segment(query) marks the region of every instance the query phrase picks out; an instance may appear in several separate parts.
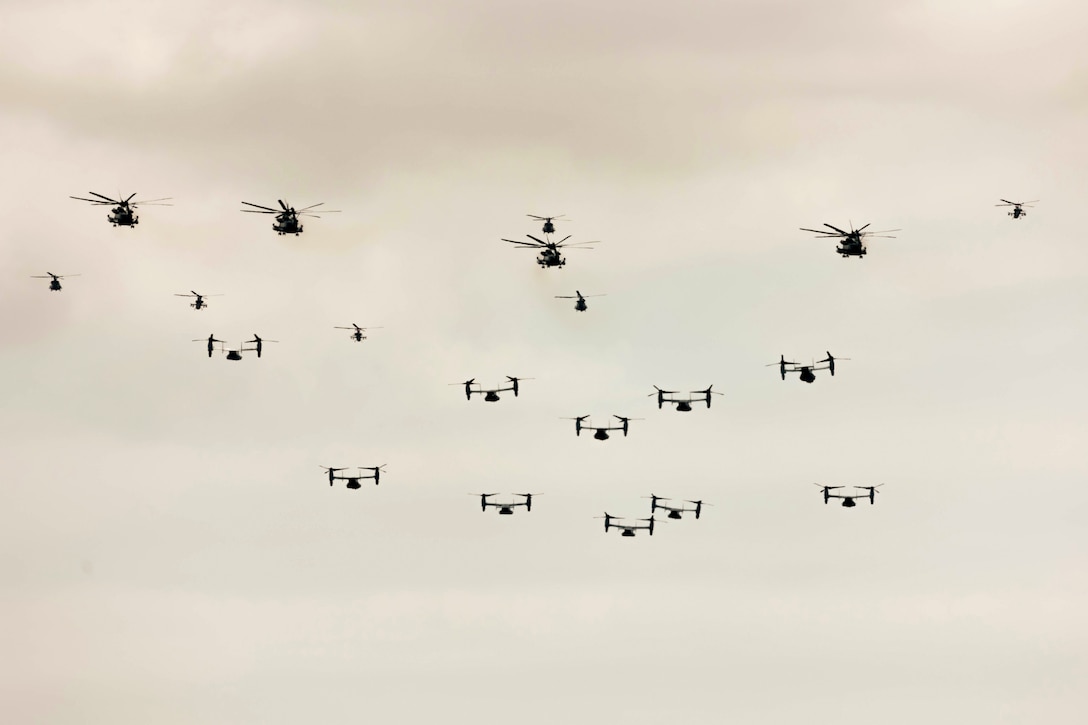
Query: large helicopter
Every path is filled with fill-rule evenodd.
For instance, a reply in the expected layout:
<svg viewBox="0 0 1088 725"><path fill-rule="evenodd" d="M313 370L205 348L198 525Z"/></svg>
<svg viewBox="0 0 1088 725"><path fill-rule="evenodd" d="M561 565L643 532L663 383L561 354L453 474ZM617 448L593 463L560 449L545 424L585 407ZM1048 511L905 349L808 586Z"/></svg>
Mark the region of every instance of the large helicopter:
<svg viewBox="0 0 1088 725"><path fill-rule="evenodd" d="M687 512L694 512L696 520L700 518L702 507L712 505L699 501L685 501L685 503L690 503L694 504L695 508L689 508L682 506L679 507L660 503L662 501L669 501L669 498L661 497L652 494L647 498L651 498L651 514L655 513L659 509L668 511L668 518L677 520L682 518L682 513Z"/></svg>
<svg viewBox="0 0 1088 725"><path fill-rule="evenodd" d="M323 206L322 202L297 210L281 200L277 200L281 208L280 210L243 201L242 203L255 208L240 210L249 213L276 214L272 227L279 235L293 234L297 236L303 232L303 226L299 221L300 216L319 218L321 213L339 213L339 210L321 210L320 213L313 211L316 207Z"/></svg>
<svg viewBox="0 0 1088 725"><path fill-rule="evenodd" d="M876 490L885 484L879 484L872 486L852 486L855 488L868 491L868 494L843 495L830 493L831 490L843 488L846 486L826 486L816 483L816 485L821 487L825 505L833 498L842 499L842 507L852 507L856 506L855 499L867 496L870 500L871 505L875 503L875 496L878 491Z"/></svg>
<svg viewBox="0 0 1088 725"><path fill-rule="evenodd" d="M529 214L527 215L529 217L543 222L542 231L545 234L553 234L556 230L553 221L563 219L566 221L571 221L568 219L564 219L564 215L560 215L545 217Z"/></svg>
<svg viewBox="0 0 1088 725"><path fill-rule="evenodd" d="M685 398L671 398L666 396L674 395L678 391L673 391L663 390L654 385L656 393L649 394L650 398L656 394L659 410L666 402L675 404L677 412L691 412L693 402L705 402L708 409L711 405L711 395L724 395L721 393L713 391L711 386L704 390L691 391ZM697 398L692 398L696 395L701 396Z"/></svg>
<svg viewBox="0 0 1088 725"><path fill-rule="evenodd" d="M512 384L508 387L498 387L490 389L485 389L473 379L468 380L463 383L453 383L450 385L464 385L467 400L471 400L471 394L484 394L484 401L493 402L500 400L499 393L508 391L512 391L517 398L519 391L519 381L532 378L522 378L506 376L506 379Z"/></svg>
<svg viewBox="0 0 1088 725"><path fill-rule="evenodd" d="M259 359L262 354L263 344L279 342L274 340L265 340L255 334L253 340L246 341L237 349L226 350L224 341L214 338L214 335L210 335L206 340L207 345L208 357L212 357L216 343L220 344L226 353L226 359L231 360L242 360L242 352L251 351L255 351ZM205 342L205 339L195 339L196 342ZM245 347L250 344L256 345L253 347Z"/></svg>
<svg viewBox="0 0 1088 725"><path fill-rule="evenodd" d="M88 202L101 206L113 206L107 217L108 221L114 226L125 226L134 227L140 221L134 211L138 205L173 205L161 203L170 200L170 198L164 198L141 201L132 201L136 194L134 193L121 200L116 200L94 192L88 192L98 199L90 199L82 197L69 196L71 198Z"/></svg>
<svg viewBox="0 0 1088 725"><path fill-rule="evenodd" d="M1013 206L1012 210L1008 212L1008 216L1017 219L1023 216L1026 216L1025 208L1032 208L1032 204L1036 203L1040 200L1034 200L1027 202L1014 202L1002 199L1000 200L1004 203L995 205L996 207L1009 206Z"/></svg>
<svg viewBox="0 0 1088 725"><path fill-rule="evenodd" d="M62 291L62 286L59 280L69 277L82 276L78 274L70 275L57 275L50 273L46 273L46 275L34 275L30 278L50 279L49 288L50 291Z"/></svg>
<svg viewBox="0 0 1088 725"><path fill-rule="evenodd" d="M335 326L334 329L353 330L349 338L359 343L368 337L363 333L369 329L382 329L381 326L373 327L361 327L353 323L352 322L352 327Z"/></svg>
<svg viewBox="0 0 1088 725"><path fill-rule="evenodd" d="M900 231L896 229L868 232L863 231L871 224L865 225L858 229L851 227L850 231L845 231L826 223L823 224L833 232L804 228L800 230L816 233L821 238L832 238L839 239L840 243L836 250L844 258L851 256L863 257L868 253L864 240L868 238L896 238L888 235L889 232Z"/></svg>
<svg viewBox="0 0 1088 725"><path fill-rule="evenodd" d="M777 363L768 364L767 367L779 366L782 380L785 380L787 373L800 372L800 381L812 384L815 380L814 371L827 369L833 377L835 374L835 365L836 359L841 360L849 360L849 358L836 358L828 351L825 359L806 365L799 365L793 361L784 361L784 355L780 356L780 361Z"/></svg>
<svg viewBox="0 0 1088 725"><path fill-rule="evenodd" d="M335 475L339 472L349 470L346 468L336 468L320 466L328 472L329 485L333 487L335 480L343 480L347 481L346 487L349 489L359 489L361 486L360 481L373 479L376 486L379 484L380 474L384 469L387 464L383 464L379 466L365 467L357 467L360 472L365 471L371 471L371 475L366 475L362 473L347 476Z"/></svg>
<svg viewBox="0 0 1088 725"><path fill-rule="evenodd" d="M586 300L587 297L592 297L607 296L603 294L587 295L583 295L578 291L576 289L576 296L554 296L558 299L577 299L574 308L578 312L586 311L588 307Z"/></svg>
<svg viewBox="0 0 1088 725"><path fill-rule="evenodd" d="M200 310L208 306L204 299L208 297L217 296L224 296L220 294L208 295L201 294L191 290L191 294L174 294L174 296L185 297L192 297L196 299L189 305L195 309Z"/></svg>
<svg viewBox="0 0 1088 725"><path fill-rule="evenodd" d="M608 431L622 431L625 438L628 434L629 424L630 420L642 420L638 418L632 418L615 415L611 416L620 420L621 426L597 426L590 423L582 423L589 417L589 415L571 418L563 418L569 420L574 420L576 424L576 436L580 436L581 429L591 429L595 431L593 437L597 440L605 440L609 439Z"/></svg>
<svg viewBox="0 0 1088 725"><path fill-rule="evenodd" d="M651 537L653 535L655 523L655 517L635 519L626 519L623 517L616 517L605 512L603 516L594 518L603 518L606 533L612 528L617 528L622 530L621 536L626 537L634 537L637 530L646 529ZM648 522L644 525L640 525L633 523L615 523L616 518L622 521L641 521Z"/></svg>
<svg viewBox="0 0 1088 725"><path fill-rule="evenodd" d="M536 261L542 268L557 267L565 266L566 261L559 251L563 248L574 248L591 249L595 241L572 244L565 244L570 235L557 242L544 241L527 234L534 242L527 242L505 239L503 241L516 245L523 249L535 249L540 251Z"/></svg>
<svg viewBox="0 0 1088 725"><path fill-rule="evenodd" d="M500 515L513 515L515 507L524 506L528 512L531 511L532 496L540 494L527 493L523 494L514 493L510 495L523 497L525 501L504 503L496 502L489 502L487 497L499 495L495 493L489 493L485 494L469 494L472 495L479 495L481 499L481 510L485 512L488 506L497 508Z"/></svg>

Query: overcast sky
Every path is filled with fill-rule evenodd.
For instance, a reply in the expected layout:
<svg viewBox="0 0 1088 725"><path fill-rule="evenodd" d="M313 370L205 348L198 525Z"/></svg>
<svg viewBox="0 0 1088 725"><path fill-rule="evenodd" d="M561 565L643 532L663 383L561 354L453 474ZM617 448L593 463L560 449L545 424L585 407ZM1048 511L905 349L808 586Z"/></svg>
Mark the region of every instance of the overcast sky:
<svg viewBox="0 0 1088 725"><path fill-rule="evenodd" d="M1088 499L1085 463L1088 145L1088 11L1078 2L507 2L5 2L0 26L1 268L0 647L0 703L12 723L584 723L1081 723L1088 708ZM540 232L526 214L568 214L559 231L598 246L569 252L566 268L543 270L502 239ZM593 516L648 516L649 493L712 503L703 513L624 540ZM833 243L798 230L826 223L901 230L862 259L837 257ZM242 200L271 206L279 199L343 211L308 221L301 237L277 237L268 217L239 213ZM68 199L93 192L175 200L141 208L138 228L111 228L103 208ZM765 364L830 352L849 359L808 386ZM713 386L725 395L690 413L656 409L652 385L683 391ZM814 483L884 486L875 506L825 506ZM597 442L561 416L634 416L629 437ZM380 487L330 488L319 467L384 464ZM507 374L527 377L519 398L466 402L458 381L501 382ZM471 492L539 492L531 513L482 513ZM233 363L189 340L214 335L235 344L256 334L279 342ZM1001 199L1042 200L1019 221L994 206ZM583 314L561 299L575 290L598 295ZM223 294L199 312L174 293ZM59 294L31 274L73 274ZM333 327L378 326L361 345Z"/></svg>

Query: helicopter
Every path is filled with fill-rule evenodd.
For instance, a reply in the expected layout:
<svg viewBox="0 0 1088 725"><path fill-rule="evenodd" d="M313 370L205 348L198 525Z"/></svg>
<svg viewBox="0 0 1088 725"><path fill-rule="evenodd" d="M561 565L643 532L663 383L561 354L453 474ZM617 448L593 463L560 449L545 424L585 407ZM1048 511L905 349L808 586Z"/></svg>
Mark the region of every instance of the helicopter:
<svg viewBox="0 0 1088 725"><path fill-rule="evenodd" d="M1038 202L1040 200L1034 200L1027 202L1014 202L1002 199L1000 200L1004 203L995 205L996 207L1007 206L1013 206L1012 210L1008 212L1008 216L1017 219L1027 215L1023 208L1032 208L1031 205Z"/></svg>
<svg viewBox="0 0 1088 725"><path fill-rule="evenodd" d="M571 221L563 218L566 215L560 215L545 217L529 214L527 215L529 217L543 222L542 231L545 234L552 234L556 231L552 220L557 220L564 219L564 221Z"/></svg>
<svg viewBox="0 0 1088 725"><path fill-rule="evenodd" d="M637 530L643 529L648 530L649 536L653 535L655 523L655 518L652 514L650 518L632 519L625 519L629 521L644 521L649 523L643 525L639 525L631 523L614 523L615 519L625 520L624 517L616 517L605 512L603 516L594 518L603 518L605 523L605 531L608 532L610 528L617 528L622 530L621 536L626 537L634 537Z"/></svg>
<svg viewBox="0 0 1088 725"><path fill-rule="evenodd" d="M678 520L682 518L682 513L687 512L694 512L696 520L700 518L702 507L712 505L699 501L687 501L685 502L695 504L695 508L689 508L682 506L676 507L658 502L663 501L669 501L670 499L652 494L647 498L651 498L651 512L654 513L659 509L668 511L668 518Z"/></svg>
<svg viewBox="0 0 1088 725"><path fill-rule="evenodd" d="M544 241L527 234L534 242L527 242L505 239L501 240L516 245L524 249L535 249L540 251L537 261L541 268L558 267L565 266L566 261L560 252L561 247L591 249L596 242L584 242L568 245L564 244L570 235L557 242Z"/></svg>
<svg viewBox="0 0 1088 725"><path fill-rule="evenodd" d="M628 435L629 423L632 420L642 420L638 418L632 418L615 415L612 416L618 419L622 425L615 427L608 426L602 427L582 423L589 417L589 415L571 418L563 418L569 420L574 420L576 424L576 435L579 436L582 429L594 429L594 438L601 441L609 439L608 431L623 431L624 438Z"/></svg>
<svg viewBox="0 0 1088 725"><path fill-rule="evenodd" d="M864 498L867 495L870 500L871 505L875 503L875 496L878 491L876 490L885 484L879 484L872 486L854 486L854 488L860 489L868 491L868 494L843 495L830 493L831 490L843 488L846 486L826 486L816 483L816 485L821 487L825 505L833 498L838 498L843 500L841 505L844 507L852 507L856 506L855 498Z"/></svg>
<svg viewBox="0 0 1088 725"><path fill-rule="evenodd" d="M352 322L352 327L347 327L335 326L334 329L353 330L349 337L356 342L360 342L368 338L363 333L369 329L382 329L380 326L367 328L368 327L360 327Z"/></svg>
<svg viewBox="0 0 1088 725"><path fill-rule="evenodd" d="M890 232L901 230L896 229L868 232L863 231L871 224L866 225L854 230L851 223L851 231L845 231L826 223L823 224L834 232L804 228L800 229L821 235L817 238L835 238L841 240L836 250L844 258L851 256L863 257L868 253L864 242L864 238L896 238L886 235Z"/></svg>
<svg viewBox="0 0 1088 725"><path fill-rule="evenodd" d="M200 310L208 306L204 299L205 298L215 296L224 296L220 294L210 295L203 295L192 290L190 294L176 294L173 296L186 297L194 297L195 299L190 305L193 309Z"/></svg>
<svg viewBox="0 0 1088 725"><path fill-rule="evenodd" d="M800 372L800 381L812 384L815 380L814 370L829 370L831 375L835 375L835 360L849 360L849 358L834 358L828 350L827 358L808 365L799 365L794 362L784 360L784 355L780 356L780 362L765 365L769 367L777 365L780 369L781 380L785 380L787 373ZM822 363L828 363L822 367Z"/></svg>
<svg viewBox="0 0 1088 725"><path fill-rule="evenodd" d="M243 342L241 348L228 350L224 349L227 359L236 361L243 359L241 353L247 351L255 351L259 359L262 354L263 344L279 342L274 340L265 340L255 334L253 340ZM215 344L225 345L224 341L214 338L214 335L210 335L206 340L207 344L208 358L212 357ZM205 339L195 339L196 342L205 342ZM255 344L255 347L244 347L248 344Z"/></svg>
<svg viewBox="0 0 1088 725"><path fill-rule="evenodd" d="M585 300L588 297L592 297L607 296L603 294L589 295L583 295L578 291L576 289L576 296L554 296L558 299L577 299L574 308L577 311L582 312L587 310L588 306Z"/></svg>
<svg viewBox="0 0 1088 725"><path fill-rule="evenodd" d="M50 273L46 273L46 275L34 275L30 278L51 279L49 286L50 291L62 291L62 286L59 280L69 277L82 276L78 274L70 275L57 275Z"/></svg>
<svg viewBox="0 0 1088 725"><path fill-rule="evenodd" d="M649 394L650 398L656 394L659 410L665 402L676 404L676 410L679 412L690 412L692 409L691 404L694 402L705 402L708 409L711 405L711 395L715 394L720 395L724 394L712 391L712 385L704 390L691 391L686 398L670 398L665 396L676 394L678 391L673 391L663 390L654 385L656 392ZM697 395L702 396L702 400L690 396Z"/></svg>
<svg viewBox="0 0 1088 725"><path fill-rule="evenodd" d="M462 383L453 383L450 385L464 385L467 400L471 400L471 394L484 394L484 401L495 402L500 399L498 393L508 391L512 391L517 398L519 391L519 381L533 378L519 378L506 375L506 379L511 383L511 387L499 387L492 389L483 389L481 385L475 382L475 379L471 379Z"/></svg>
<svg viewBox="0 0 1088 725"><path fill-rule="evenodd" d="M321 202L298 210L281 200L277 200L281 208L280 210L243 201L241 203L255 208L240 210L249 213L276 214L272 227L279 235L293 234L297 236L303 232L303 226L299 221L300 216L319 218L321 213L339 213L339 210L323 210L319 213L311 211L325 202Z"/></svg>
<svg viewBox="0 0 1088 725"><path fill-rule="evenodd" d="M357 467L360 472L368 470L372 472L369 476L363 474L344 476L336 475L337 472L348 470L347 468L336 468L320 466L328 472L329 487L333 486L336 480L347 480L346 488L355 490L361 487L360 480L366 480L373 479L376 486L379 484L380 474L384 469L387 464L383 464L379 466L367 467Z"/></svg>
<svg viewBox="0 0 1088 725"><path fill-rule="evenodd" d="M510 494L513 496L520 496L526 500L519 502L500 503L487 501L487 497L499 495L495 493L488 493L486 494L469 494L472 495L479 495L481 499L481 510L485 512L488 506L497 508L500 515L513 515L515 507L524 506L528 512L531 511L532 496L541 494L528 493L524 494Z"/></svg>
<svg viewBox="0 0 1088 725"><path fill-rule="evenodd" d="M114 226L127 226L131 228L138 224L139 219L135 212L135 208L139 205L160 205L173 206L161 203L170 200L170 197L136 202L132 200L137 194L132 194L122 200L115 200L92 191L88 192L98 199L70 196L71 198L88 202L101 206L114 205L107 217L108 221Z"/></svg>

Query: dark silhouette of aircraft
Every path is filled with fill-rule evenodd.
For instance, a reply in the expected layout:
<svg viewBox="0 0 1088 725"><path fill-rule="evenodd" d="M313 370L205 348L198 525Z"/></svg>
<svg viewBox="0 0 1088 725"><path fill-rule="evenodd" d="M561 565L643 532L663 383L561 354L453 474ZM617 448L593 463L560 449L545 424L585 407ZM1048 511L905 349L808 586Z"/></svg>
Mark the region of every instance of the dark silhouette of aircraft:
<svg viewBox="0 0 1088 725"><path fill-rule="evenodd" d="M1013 206L1012 210L1008 212L1008 215L1014 219L1018 219L1023 216L1026 216L1025 208L1032 208L1033 204L1038 202L1040 200L1033 200L1029 202L1014 202L1002 199L1000 200L1004 203L995 205L996 207L1009 206Z"/></svg>
<svg viewBox="0 0 1088 725"><path fill-rule="evenodd" d="M343 480L347 481L346 487L349 489L359 489L361 486L360 481L365 480L374 480L374 485L379 485L380 474L384 469L387 464L383 464L379 466L367 467L357 467L360 472L365 471L372 471L369 475L361 473L354 475L343 476L335 474L341 471L350 470L347 468L336 468L320 466L328 472L329 485L333 487L335 480Z"/></svg>
<svg viewBox="0 0 1088 725"><path fill-rule="evenodd" d="M479 495L481 499L481 508L485 513L489 506L497 508L500 515L512 515L515 508L521 506L525 507L527 512L531 510L532 496L541 494L528 493L522 494L516 493L510 495L515 496L523 497L525 501L504 503L496 502L488 502L488 497L499 495L495 493L488 493L486 494L469 494L472 495Z"/></svg>
<svg viewBox="0 0 1088 725"><path fill-rule="evenodd" d="M836 251L843 257L855 256L862 258L868 253L864 239L875 238L896 238L891 236L887 236L889 232L900 231L896 229L868 232L864 231L870 224L865 225L858 229L853 229L852 225L849 231L842 230L824 222L824 226L834 231L820 230L801 228L802 231L807 231L817 234L820 239L831 238L840 240Z"/></svg>
<svg viewBox="0 0 1088 725"><path fill-rule="evenodd" d="M609 439L608 431L622 431L625 438L628 433L630 420L642 420L639 418L632 418L615 415L611 416L621 421L619 426L597 426L590 423L582 423L591 416L586 416L562 418L569 420L574 420L576 425L576 435L579 436L582 429L591 429L595 431L593 437L597 440L605 440Z"/></svg>
<svg viewBox="0 0 1088 725"><path fill-rule="evenodd" d="M88 202L100 206L113 206L107 217L108 221L114 226L127 226L131 228L138 224L139 220L134 210L140 205L161 205L172 206L172 204L163 204L171 198L164 198L141 201L132 201L137 194L134 193L121 200L116 200L94 192L88 192L97 198L93 199L71 196L71 198Z"/></svg>
<svg viewBox="0 0 1088 725"><path fill-rule="evenodd" d="M531 235L526 235L534 242L527 242L505 239L503 241L516 245L521 249L532 249L540 251L536 261L542 268L559 267L565 266L566 261L559 251L565 248L572 248L591 249L595 241L572 244L565 244L570 235L557 242L541 240Z"/></svg>
<svg viewBox="0 0 1088 725"><path fill-rule="evenodd" d="M62 286L59 280L64 279L67 277L71 277L82 276L78 274L70 275L57 275L50 273L46 273L46 275L34 275L30 278L51 279L49 286L49 291L62 291Z"/></svg>
<svg viewBox="0 0 1088 725"><path fill-rule="evenodd" d="M529 217L543 222L542 232L545 234L552 234L556 231L552 220L558 220L563 219L566 221L571 221L563 218L566 216L564 215L560 215L545 217L528 214Z"/></svg>
<svg viewBox="0 0 1088 725"><path fill-rule="evenodd" d="M711 405L711 395L722 395L724 394L712 391L712 385L704 390L691 391L685 398L672 398L667 396L677 394L677 391L663 390L654 385L656 392L648 395L652 397L656 395L659 409L661 409L664 403L672 403L676 405L676 410L680 412L691 412L693 402L705 402L708 409ZM698 398L692 398L696 395L701 396Z"/></svg>
<svg viewBox="0 0 1088 725"><path fill-rule="evenodd" d="M668 511L668 518L677 520L682 518L682 513L687 512L694 512L696 520L700 518L702 507L712 505L699 501L686 501L684 502L694 504L694 508L689 508L682 506L677 507L666 504L660 503L662 501L669 501L669 498L661 497L652 494L646 498L651 498L651 512L655 514L658 509Z"/></svg>
<svg viewBox="0 0 1088 725"><path fill-rule="evenodd" d="M519 381L533 379L531 378L522 378L507 376L505 377L511 384L507 387L499 387L488 389L483 389L481 385L475 382L475 379L471 379L462 383L453 383L450 385L464 385L466 397L470 401L473 394L484 394L484 401L493 402L500 400L499 393L508 391L512 391L517 398L519 391Z"/></svg>
<svg viewBox="0 0 1088 725"><path fill-rule="evenodd" d="M576 296L554 296L558 299L577 299L574 309L581 312L587 310L588 306L585 300L588 297L592 297L607 296L603 294L587 295L583 296L580 292L576 290Z"/></svg>
<svg viewBox="0 0 1088 725"><path fill-rule="evenodd" d="M275 218L272 227L279 235L291 234L298 235L303 232L303 225L299 222L300 217L320 218L320 214L329 213L339 213L339 210L328 210L312 211L325 203L322 202L297 210L282 200L277 200L281 208L275 209L243 201L241 203L254 208L241 210L248 213L274 214Z"/></svg>
<svg viewBox="0 0 1088 725"><path fill-rule="evenodd" d="M382 329L382 326L372 327L360 327L352 322L352 327L347 327L335 326L334 329L353 330L350 336L351 339L357 342L367 339L367 336L362 333L370 329Z"/></svg>
<svg viewBox="0 0 1088 725"><path fill-rule="evenodd" d="M849 358L835 358L828 350L826 359L807 365L799 365L794 362L784 360L784 355L780 356L780 361L777 363L768 364L767 367L779 366L782 380L785 380L787 373L799 372L801 382L811 383L815 381L814 371L827 369L833 377L835 374L835 365L836 359L841 360L849 360Z"/></svg>
<svg viewBox="0 0 1088 725"><path fill-rule="evenodd" d="M634 519L626 519L622 517L616 517L605 512L603 516L594 518L604 518L606 534L610 528L617 528L622 531L621 536L626 537L635 537L636 531L646 529L651 537L654 531L655 521L654 515L648 518ZM615 520L626 521L639 521L648 522L644 525L640 525L635 523L615 523Z"/></svg>
<svg viewBox="0 0 1088 725"><path fill-rule="evenodd" d="M262 356L263 345L267 343L274 343L279 342L274 340L265 340L255 334L253 340L246 341L237 349L225 350L227 359L236 361L242 359L242 352L253 351L257 353L258 358ZM215 344L225 345L224 341L214 338L214 335L210 335L207 341L208 358L212 356ZM192 341L203 342L206 340L200 339L196 339ZM251 344L255 347L245 347Z"/></svg>
<svg viewBox="0 0 1088 725"><path fill-rule="evenodd" d="M210 295L203 295L192 290L190 294L176 294L173 296L186 297L191 297L195 298L194 302L190 303L190 306L197 310L200 310L208 306L204 299L208 297L217 296L224 296L220 294Z"/></svg>
<svg viewBox="0 0 1088 725"><path fill-rule="evenodd" d="M842 507L852 507L856 506L855 499L867 496L870 500L871 505L875 503L875 496L878 491L876 490L885 484L878 484L874 486L852 486L855 488L868 491L868 494L843 495L829 493L833 490L844 488L846 486L826 486L816 483L816 485L821 487L825 505L833 498L842 499Z"/></svg>

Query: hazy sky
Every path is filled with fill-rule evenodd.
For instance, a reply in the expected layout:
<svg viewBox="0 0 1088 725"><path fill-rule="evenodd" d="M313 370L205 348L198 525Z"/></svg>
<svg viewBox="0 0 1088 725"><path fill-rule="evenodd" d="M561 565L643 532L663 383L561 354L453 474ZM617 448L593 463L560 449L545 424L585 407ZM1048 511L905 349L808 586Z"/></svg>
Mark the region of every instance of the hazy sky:
<svg viewBox="0 0 1088 725"><path fill-rule="evenodd" d="M5 214L0 240L3 479L0 524L0 708L17 723L581 723L1082 723L1088 708L1088 499L1085 462L1088 144L1088 10L1074 2L423 2L6 2L0 27L0 106ZM501 240L540 230L525 214L568 214L559 231L602 243L549 271ZM701 519L663 523L653 538L605 535L597 514L648 516L650 494L713 502ZM903 229L860 260L837 257L833 243L798 230L826 222ZM339 208L288 239L239 205L279 200ZM90 192L174 198L174 207L143 207L137 229L111 228L103 209L66 198ZM851 359L813 385L781 380L767 362L823 357L826 350ZM254 332L273 340L262 359L209 359L194 338L248 339ZM687 415L655 408L652 385L687 391L712 385L726 395ZM876 506L825 506L813 484L886 484ZM627 439L576 438L568 416L638 416ZM319 467L389 464L379 487L329 488ZM482 513L469 492L541 492L530 514ZM528 376L519 398L467 402L455 381L499 382L506 375ZM993 206L1001 198L1042 200L1022 221ZM223 293L198 313L173 293ZM334 325L384 326L358 345ZM558 294L602 293L582 315ZM75 276L56 294L32 274Z"/></svg>

